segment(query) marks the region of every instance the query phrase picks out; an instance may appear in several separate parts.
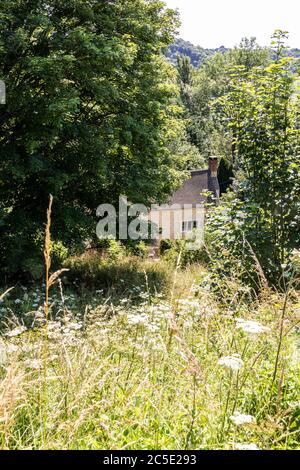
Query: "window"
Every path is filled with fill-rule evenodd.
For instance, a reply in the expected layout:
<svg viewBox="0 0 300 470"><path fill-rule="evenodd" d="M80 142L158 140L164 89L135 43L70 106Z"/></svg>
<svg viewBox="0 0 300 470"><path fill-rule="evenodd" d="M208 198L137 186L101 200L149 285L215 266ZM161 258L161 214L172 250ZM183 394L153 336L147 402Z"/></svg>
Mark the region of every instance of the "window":
<svg viewBox="0 0 300 470"><path fill-rule="evenodd" d="M185 233L191 232L192 230L197 229L198 225L198 222L194 220L190 221L184 221L182 224L182 232Z"/></svg>

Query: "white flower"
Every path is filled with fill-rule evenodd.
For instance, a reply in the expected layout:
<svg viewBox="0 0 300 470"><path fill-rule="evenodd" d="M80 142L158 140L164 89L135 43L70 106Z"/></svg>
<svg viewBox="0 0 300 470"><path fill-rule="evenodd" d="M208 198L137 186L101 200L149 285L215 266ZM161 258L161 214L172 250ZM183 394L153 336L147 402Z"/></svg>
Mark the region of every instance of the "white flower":
<svg viewBox="0 0 300 470"><path fill-rule="evenodd" d="M31 360L29 359L25 361L25 366L32 369L37 370L41 369L43 365L42 361L38 359L35 359Z"/></svg>
<svg viewBox="0 0 300 470"><path fill-rule="evenodd" d="M250 424L254 422L255 422L255 418L251 415L242 414L238 412L236 412L229 418L235 425L239 426L245 424Z"/></svg>
<svg viewBox="0 0 300 470"><path fill-rule="evenodd" d="M148 322L148 318L144 315L139 314L141 315L132 315L128 316L128 323L132 325L143 324L147 324Z"/></svg>
<svg viewBox="0 0 300 470"><path fill-rule="evenodd" d="M238 450L251 450L255 451L256 450L260 450L257 446L256 444L252 443L248 444L235 444L235 449Z"/></svg>
<svg viewBox="0 0 300 470"><path fill-rule="evenodd" d="M270 332L271 330L270 328L262 325L258 322L249 320L246 320L239 318L235 320L237 324L236 326L238 329L242 329L244 332L252 334L259 334L267 332Z"/></svg>
<svg viewBox="0 0 300 470"><path fill-rule="evenodd" d="M300 250L294 249L292 252L292 260L295 262L299 262L300 264Z"/></svg>
<svg viewBox="0 0 300 470"><path fill-rule="evenodd" d="M219 359L218 363L219 365L227 367L233 370L233 371L237 371L241 369L243 367L244 363L243 361L238 354L237 354L230 356L226 356Z"/></svg>
<svg viewBox="0 0 300 470"><path fill-rule="evenodd" d="M12 344L10 344L6 346L6 351L8 354L18 352L20 352L20 348L16 345Z"/></svg>
<svg viewBox="0 0 300 470"><path fill-rule="evenodd" d="M70 322L67 327L71 330L79 330L83 328L83 325L80 323L74 322Z"/></svg>
<svg viewBox="0 0 300 470"><path fill-rule="evenodd" d="M16 306L17 305L22 303L22 300L20 299L16 299L15 302Z"/></svg>
<svg viewBox="0 0 300 470"><path fill-rule="evenodd" d="M51 330L60 329L61 327L61 322L57 321L49 321L48 324L48 328L49 332Z"/></svg>
<svg viewBox="0 0 300 470"><path fill-rule="evenodd" d="M27 331L27 328L23 326L19 326L21 327L16 327L16 328L7 333L6 334L7 337L15 337L20 335L26 331Z"/></svg>
<svg viewBox="0 0 300 470"><path fill-rule="evenodd" d="M148 299L150 296L150 294L146 292L142 293L140 293L139 296L141 299Z"/></svg>
<svg viewBox="0 0 300 470"><path fill-rule="evenodd" d="M194 300L184 299L180 299L178 302L178 304L184 307L191 308L189 309L194 309L199 308L199 302L198 302Z"/></svg>

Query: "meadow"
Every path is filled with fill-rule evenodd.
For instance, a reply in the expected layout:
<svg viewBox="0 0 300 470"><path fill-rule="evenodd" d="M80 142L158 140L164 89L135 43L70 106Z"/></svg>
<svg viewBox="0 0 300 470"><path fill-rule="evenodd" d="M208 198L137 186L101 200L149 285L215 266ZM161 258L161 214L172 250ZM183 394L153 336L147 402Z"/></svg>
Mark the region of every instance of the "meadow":
<svg viewBox="0 0 300 470"><path fill-rule="evenodd" d="M47 285L26 287L20 285L1 298L0 387L0 449L241 449L299 449L300 386L299 335L300 294L292 288L286 293L278 293L266 287L255 296L244 286L229 278L217 290L206 267L198 265L182 268L162 260L154 262L132 258L130 265L138 265L142 276L138 279L123 271L124 278L119 277L110 287L89 289L70 283L64 288L64 275L47 293ZM149 270L159 272L160 276L148 277Z"/></svg>

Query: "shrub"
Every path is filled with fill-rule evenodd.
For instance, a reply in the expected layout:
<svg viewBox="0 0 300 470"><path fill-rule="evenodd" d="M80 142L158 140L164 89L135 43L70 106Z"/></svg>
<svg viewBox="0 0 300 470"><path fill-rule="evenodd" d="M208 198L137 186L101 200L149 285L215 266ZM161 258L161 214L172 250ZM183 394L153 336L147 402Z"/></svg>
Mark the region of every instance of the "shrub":
<svg viewBox="0 0 300 470"><path fill-rule="evenodd" d="M149 256L149 251L148 247L145 242L141 240L136 244L134 246L132 252L134 255L140 257L140 258L145 259Z"/></svg>
<svg viewBox="0 0 300 470"><path fill-rule="evenodd" d="M99 240L98 245L99 247L110 260L116 260L121 258L126 255L125 254L125 250L121 243L115 239L110 237L108 237Z"/></svg>
<svg viewBox="0 0 300 470"><path fill-rule="evenodd" d="M164 240L164 239L160 241L159 254L166 260L176 265L180 254L180 265L183 267L196 263L201 263L205 264L207 261L207 255L205 249L203 245L196 249L190 249L189 242L188 240Z"/></svg>
<svg viewBox="0 0 300 470"><path fill-rule="evenodd" d="M168 251L174 248L175 246L175 242L171 240L167 239L162 239L161 241L160 239L159 250L159 254L162 256Z"/></svg>
<svg viewBox="0 0 300 470"><path fill-rule="evenodd" d="M207 216L205 235L205 242L209 255L211 272L219 277L229 277L240 280L244 284L252 287L257 290L261 287L261 283L277 284L282 274L282 267L277 265L273 262L270 232L267 222L263 224L258 222L258 216L260 209L258 205L238 199L234 193L228 193L222 198L219 206L210 209Z"/></svg>

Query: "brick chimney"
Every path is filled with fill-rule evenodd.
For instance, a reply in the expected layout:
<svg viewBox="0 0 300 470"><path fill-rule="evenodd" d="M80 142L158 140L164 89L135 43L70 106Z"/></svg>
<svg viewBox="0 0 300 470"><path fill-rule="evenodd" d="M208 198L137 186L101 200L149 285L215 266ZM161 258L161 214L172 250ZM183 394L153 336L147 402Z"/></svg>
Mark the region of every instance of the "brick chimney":
<svg viewBox="0 0 300 470"><path fill-rule="evenodd" d="M210 176L214 178L214 177L217 178L218 174L218 157L214 156L210 156L212 157L209 157L209 168Z"/></svg>

